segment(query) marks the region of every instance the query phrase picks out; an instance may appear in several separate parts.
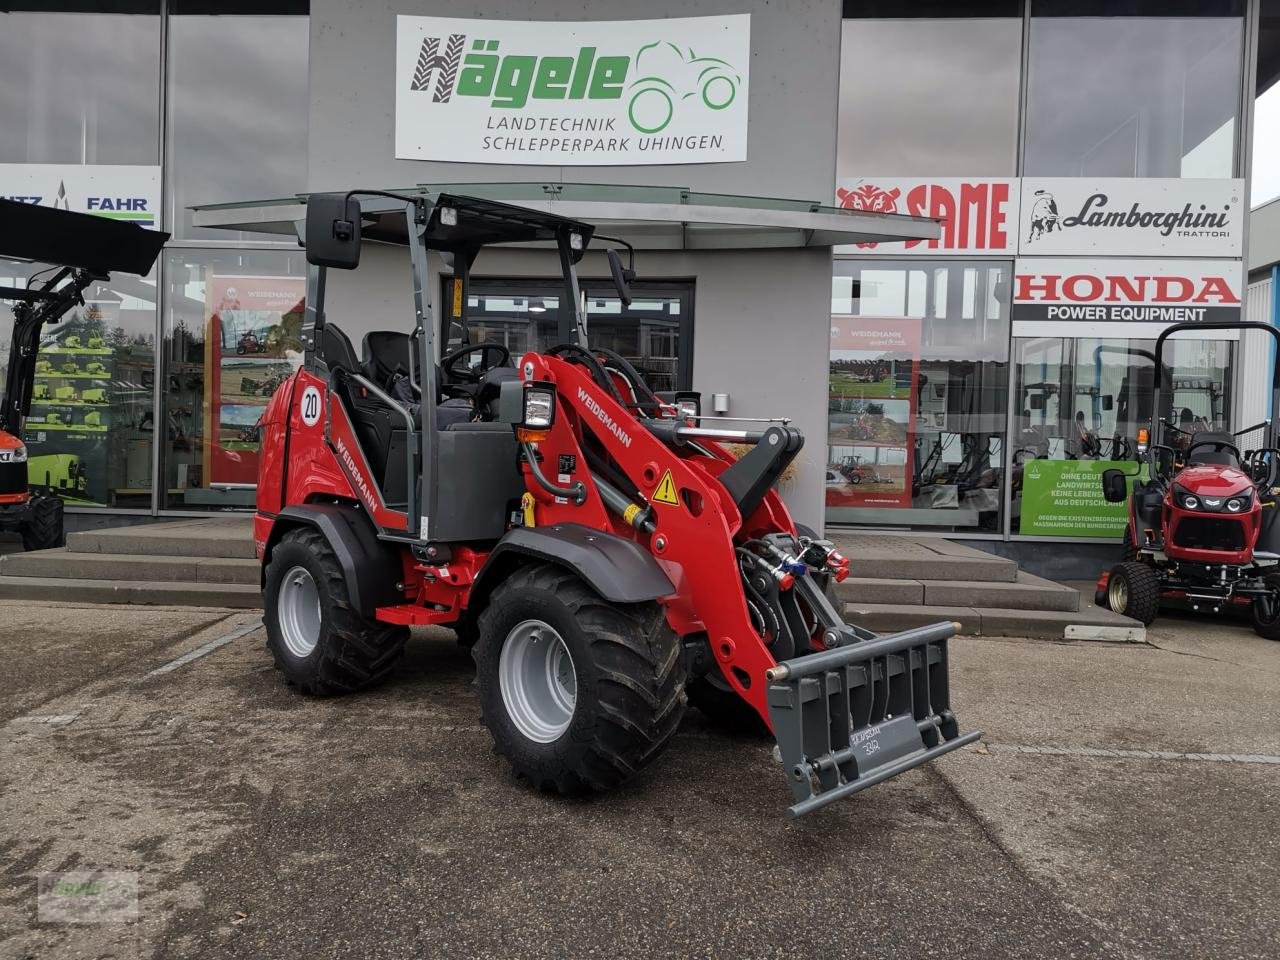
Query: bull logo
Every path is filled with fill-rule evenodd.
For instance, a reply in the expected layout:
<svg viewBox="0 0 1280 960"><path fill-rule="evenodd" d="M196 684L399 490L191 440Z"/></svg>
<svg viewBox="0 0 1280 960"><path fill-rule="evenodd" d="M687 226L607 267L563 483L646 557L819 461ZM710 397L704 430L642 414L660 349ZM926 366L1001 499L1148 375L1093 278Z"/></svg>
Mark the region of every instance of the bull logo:
<svg viewBox="0 0 1280 960"><path fill-rule="evenodd" d="M1062 228L1056 201L1052 193L1046 190L1041 189L1035 191L1036 199L1032 206L1030 216L1030 227L1028 243L1046 234Z"/></svg>
<svg viewBox="0 0 1280 960"><path fill-rule="evenodd" d="M884 189L871 184L862 184L852 189L837 188L836 196L839 206L843 209L892 214L897 212L897 201L901 192L900 188ZM876 247L876 242L863 242L857 244L858 248Z"/></svg>

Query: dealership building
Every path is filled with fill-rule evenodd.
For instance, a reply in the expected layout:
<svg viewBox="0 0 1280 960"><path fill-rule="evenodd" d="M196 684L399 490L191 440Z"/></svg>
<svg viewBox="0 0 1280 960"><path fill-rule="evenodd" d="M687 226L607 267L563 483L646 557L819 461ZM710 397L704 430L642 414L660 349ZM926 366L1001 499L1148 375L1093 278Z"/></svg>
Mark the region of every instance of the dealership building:
<svg viewBox="0 0 1280 960"><path fill-rule="evenodd" d="M113 3L9 3L0 18L0 194L135 221L173 234L151 277L117 277L95 289L72 319L47 333L27 437L35 480L61 487L75 513L169 517L252 508L257 461L256 421L275 386L300 363L306 263L293 231L307 191L428 188L521 203L587 220L636 246L638 278L629 307L617 299L602 255L589 253L580 269L592 340L625 354L660 389L698 389L706 410L737 418L790 417L807 443L782 490L801 521L986 541L989 549L1024 556L1064 540L1096 553L1121 536L1124 516L1100 497L1100 470L1133 457L1136 432L1151 416L1151 340L1171 322L1241 318L1273 322L1275 285L1267 271L1248 272L1253 102L1280 74L1279 0L988 0L974 3L715 0L694 4L597 2L388 0L243 3L121 0ZM500 249L477 260L467 289L472 341L500 342L514 355L563 341L568 321L552 253ZM1174 408L1196 420L1265 416L1266 350L1228 336L1181 352ZM368 249L359 271L332 279L328 314L358 345L367 331L413 327L411 276L403 249ZM452 278L433 267L434 320L446 350L462 341L450 318ZM0 284L22 283L38 266L0 262ZM884 218L886 212L942 221L936 237L918 220ZM0 308L0 347L7 349L11 317Z"/></svg>

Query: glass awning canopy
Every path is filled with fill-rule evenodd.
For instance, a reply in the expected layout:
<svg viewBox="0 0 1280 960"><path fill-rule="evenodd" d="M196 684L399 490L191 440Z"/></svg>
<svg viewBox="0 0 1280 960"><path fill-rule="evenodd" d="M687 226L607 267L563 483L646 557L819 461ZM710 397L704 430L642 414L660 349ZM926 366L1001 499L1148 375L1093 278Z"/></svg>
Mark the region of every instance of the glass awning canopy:
<svg viewBox="0 0 1280 960"><path fill-rule="evenodd" d="M698 192L680 187L528 182L508 183L421 184L387 191L399 193L449 193L521 205L594 224L601 233L617 236L642 249L699 250L825 247L857 243L939 238L940 222L929 218L842 209L815 202ZM297 236L297 227L305 217L306 193L286 198L193 206L195 227Z"/></svg>

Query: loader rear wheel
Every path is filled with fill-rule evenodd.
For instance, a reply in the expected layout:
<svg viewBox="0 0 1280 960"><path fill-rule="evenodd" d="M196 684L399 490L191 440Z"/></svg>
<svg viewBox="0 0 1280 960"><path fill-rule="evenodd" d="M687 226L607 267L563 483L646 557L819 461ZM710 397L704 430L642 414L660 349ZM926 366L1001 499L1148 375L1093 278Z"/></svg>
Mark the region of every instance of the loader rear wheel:
<svg viewBox="0 0 1280 960"><path fill-rule="evenodd" d="M326 538L313 528L299 528L286 533L273 551L265 576L265 623L268 649L286 681L308 695L327 696L353 692L373 685L385 678L401 655L409 634L408 628L366 619L351 607L342 569Z"/></svg>
<svg viewBox="0 0 1280 960"><path fill-rule="evenodd" d="M1140 562L1122 562L1112 569L1107 583L1107 606L1114 612L1148 625L1155 620L1159 610L1160 590L1159 579L1155 571L1147 564Z"/></svg>
<svg viewBox="0 0 1280 960"><path fill-rule="evenodd" d="M24 550L33 551L57 548L65 545L64 506L62 499L55 495L37 493L32 495L29 509L29 518L21 533Z"/></svg>
<svg viewBox="0 0 1280 960"><path fill-rule="evenodd" d="M677 729L685 708L686 667L680 642L668 625L659 603L613 604L605 601L575 575L557 567L539 564L521 568L496 589L479 619L479 639L473 649L483 719L499 752L508 759L517 775L543 790L570 795L612 789L640 771L658 756Z"/></svg>
<svg viewBox="0 0 1280 960"><path fill-rule="evenodd" d="M1280 574L1269 574L1264 579L1264 583L1270 592L1269 602L1264 610L1255 599L1250 606L1252 626L1258 635L1269 640L1280 641Z"/></svg>

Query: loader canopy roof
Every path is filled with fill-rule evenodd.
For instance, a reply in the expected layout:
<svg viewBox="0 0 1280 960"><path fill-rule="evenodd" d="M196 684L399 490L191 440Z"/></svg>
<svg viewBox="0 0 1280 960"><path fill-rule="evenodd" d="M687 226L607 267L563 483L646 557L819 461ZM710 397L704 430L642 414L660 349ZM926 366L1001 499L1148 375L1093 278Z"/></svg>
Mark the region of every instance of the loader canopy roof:
<svg viewBox="0 0 1280 960"><path fill-rule="evenodd" d="M584 248L595 230L591 225L554 214L484 199L441 193L435 199L428 222L426 240L428 248L448 251L471 249L490 244L507 243L555 242L558 234L566 231L582 235ZM391 209L382 209L368 198L360 197L362 204L363 234L364 238L399 243L408 242L402 204L393 204ZM452 225L442 222L441 210L456 210L456 223Z"/></svg>
<svg viewBox="0 0 1280 960"><path fill-rule="evenodd" d="M33 261L82 269L101 275L117 272L145 275L149 272L169 234L164 232L145 229L133 224L93 215L0 199L0 257Z"/></svg>

